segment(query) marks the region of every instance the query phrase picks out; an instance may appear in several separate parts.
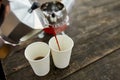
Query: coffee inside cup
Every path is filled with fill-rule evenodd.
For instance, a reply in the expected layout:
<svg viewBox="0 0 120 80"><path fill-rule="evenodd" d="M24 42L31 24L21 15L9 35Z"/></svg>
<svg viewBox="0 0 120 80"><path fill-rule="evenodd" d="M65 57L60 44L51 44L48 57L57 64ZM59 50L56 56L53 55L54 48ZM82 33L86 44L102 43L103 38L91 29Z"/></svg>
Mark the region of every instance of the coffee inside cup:
<svg viewBox="0 0 120 80"><path fill-rule="evenodd" d="M35 60L39 60L45 58L43 56L39 56L34 59Z"/></svg>

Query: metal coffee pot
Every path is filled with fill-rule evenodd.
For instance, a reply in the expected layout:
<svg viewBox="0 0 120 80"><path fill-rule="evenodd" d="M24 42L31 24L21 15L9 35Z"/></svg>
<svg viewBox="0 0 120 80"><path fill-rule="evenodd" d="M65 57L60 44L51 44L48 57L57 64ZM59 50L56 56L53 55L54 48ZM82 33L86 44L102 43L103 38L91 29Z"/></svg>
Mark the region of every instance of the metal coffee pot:
<svg viewBox="0 0 120 80"><path fill-rule="evenodd" d="M47 33L54 34L54 30L53 32L51 32L53 28L55 30L55 34L60 33L64 31L66 28L68 24L69 26L69 18L65 7L64 4L60 3L62 2L57 1L53 1L51 2L47 2L45 3L40 7L42 11L49 23L49 28L45 28L44 31Z"/></svg>
<svg viewBox="0 0 120 80"><path fill-rule="evenodd" d="M0 38L5 44L9 44L13 46L20 45L21 42L26 41L33 38L35 36L39 34L40 35L43 31L47 33L50 33L50 28L53 27L55 28L56 33L59 33L64 32L64 31L69 24L69 18L68 13L70 12L72 5L74 1L75 0L68 0L56 1L52 1L41 4L36 0L23 0L25 1L17 0L9 0L10 4L11 11L7 18L5 20L1 28L1 33ZM18 4L20 5L17 5Z"/></svg>

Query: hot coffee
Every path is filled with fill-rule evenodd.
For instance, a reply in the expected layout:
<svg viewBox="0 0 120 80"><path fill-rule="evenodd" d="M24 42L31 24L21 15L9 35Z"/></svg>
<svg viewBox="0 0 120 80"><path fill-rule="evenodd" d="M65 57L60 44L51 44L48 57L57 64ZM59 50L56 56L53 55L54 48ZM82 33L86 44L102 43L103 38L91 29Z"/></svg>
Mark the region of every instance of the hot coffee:
<svg viewBox="0 0 120 80"><path fill-rule="evenodd" d="M37 57L33 60L39 60L45 58L42 56L38 56L40 57Z"/></svg>

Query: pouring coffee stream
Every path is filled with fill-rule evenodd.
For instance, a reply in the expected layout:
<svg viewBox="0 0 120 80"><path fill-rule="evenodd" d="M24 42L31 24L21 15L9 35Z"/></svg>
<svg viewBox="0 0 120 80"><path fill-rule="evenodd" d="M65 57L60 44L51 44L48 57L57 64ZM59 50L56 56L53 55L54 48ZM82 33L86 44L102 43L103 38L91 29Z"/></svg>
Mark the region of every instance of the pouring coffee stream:
<svg viewBox="0 0 120 80"><path fill-rule="evenodd" d="M40 14L42 14L44 18L42 19L45 19L44 23L47 23L43 29L41 31L40 29L38 30L33 31L32 34L30 33L26 36L19 40L24 41L25 41L24 39L30 38L34 36L39 34L40 32L44 31L44 32L55 36L56 42L58 46L59 51L61 50L59 42L56 36L57 34L61 33L65 34L64 33L65 30L69 24L69 18L67 12L67 11L71 11L70 10L70 8L69 9L69 10L67 9L66 11L65 5L63 3L67 4L66 3L66 1L64 0L61 1L64 3L58 2L60 1L55 1L47 2L43 4L40 6L40 4L36 2L33 3L32 7L28 10L30 13L34 11L32 10L38 9L36 8L40 7ZM70 7L70 2L69 4L69 8Z"/></svg>
<svg viewBox="0 0 120 80"><path fill-rule="evenodd" d="M58 47L58 50L61 51L61 46L60 48L59 40L58 40L56 35L62 32L66 29L67 25L66 25L68 22L68 18L66 10L63 4L57 1L52 1L54 2L48 2L44 3L41 7L41 11L42 10L49 23L50 24L48 28L44 28L44 31L49 34L51 34L55 36L56 43Z"/></svg>

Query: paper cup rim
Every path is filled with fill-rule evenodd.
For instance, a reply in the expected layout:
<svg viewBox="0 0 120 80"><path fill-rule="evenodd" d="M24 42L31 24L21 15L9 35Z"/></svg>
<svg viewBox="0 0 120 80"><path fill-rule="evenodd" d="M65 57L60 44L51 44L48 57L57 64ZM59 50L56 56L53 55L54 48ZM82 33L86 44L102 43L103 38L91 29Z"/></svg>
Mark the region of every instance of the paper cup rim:
<svg viewBox="0 0 120 80"><path fill-rule="evenodd" d="M70 48L60 51L53 48L50 44L50 42L55 36L52 37L49 41L49 47L56 52L64 52L68 51L73 48L74 44L74 41L71 39L73 38L71 38L67 35L55 35L58 36L67 36L72 42L72 46Z"/></svg>
<svg viewBox="0 0 120 80"><path fill-rule="evenodd" d="M25 57L28 61L35 62L41 61L47 58L50 54L50 48L48 44L44 42L34 42L30 44L26 47L26 48L24 52ZM26 56L26 51L28 47L36 43L40 43L44 44L49 48L48 52L45 57L39 60L37 60L31 59Z"/></svg>

